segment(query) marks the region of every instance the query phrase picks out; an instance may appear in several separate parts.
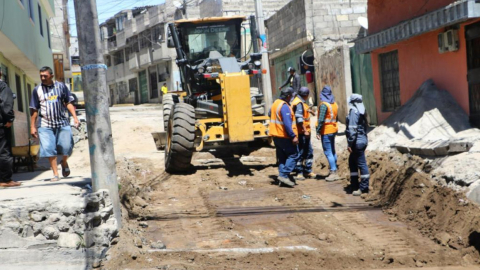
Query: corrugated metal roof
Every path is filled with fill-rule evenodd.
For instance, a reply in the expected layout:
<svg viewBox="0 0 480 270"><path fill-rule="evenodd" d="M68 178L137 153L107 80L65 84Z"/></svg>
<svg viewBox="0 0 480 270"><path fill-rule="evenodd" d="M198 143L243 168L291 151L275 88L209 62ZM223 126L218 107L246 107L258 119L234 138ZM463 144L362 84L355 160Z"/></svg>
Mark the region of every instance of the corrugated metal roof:
<svg viewBox="0 0 480 270"><path fill-rule="evenodd" d="M472 18L480 18L480 0L461 0L447 6L419 17L409 20L375 34L359 39L355 41L355 48L358 53L367 53L379 48L380 48L403 41L422 34L465 21Z"/></svg>

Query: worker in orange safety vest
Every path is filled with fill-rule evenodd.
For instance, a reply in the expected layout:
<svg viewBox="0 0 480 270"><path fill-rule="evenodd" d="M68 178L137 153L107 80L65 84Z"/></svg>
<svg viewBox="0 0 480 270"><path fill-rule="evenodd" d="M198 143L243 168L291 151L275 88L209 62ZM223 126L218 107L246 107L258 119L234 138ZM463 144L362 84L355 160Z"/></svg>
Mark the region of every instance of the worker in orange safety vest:
<svg viewBox="0 0 480 270"><path fill-rule="evenodd" d="M335 138L338 131L338 106L335 100L330 86L326 86L322 89L321 96L321 104L318 110L318 119L316 131L317 131L317 138L321 140L323 149L328 161L330 167L330 171L329 175L325 179L326 181L331 182L336 181L341 179L337 172L337 156L335 148Z"/></svg>
<svg viewBox="0 0 480 270"><path fill-rule="evenodd" d="M299 143L297 126L295 120L294 114L289 102L292 98L294 92L293 88L289 87L288 88L281 90L280 97L273 104L269 113L270 119L269 130L269 134L273 139L276 149L276 154L279 165L278 171L279 169L278 181L288 186L292 187L296 184L290 179L290 173L294 170L298 157L298 143Z"/></svg>
<svg viewBox="0 0 480 270"><path fill-rule="evenodd" d="M311 142L311 129L310 118L311 110L307 104L307 100L311 91L306 87L301 87L297 95L294 99L292 103L292 107L294 112L297 125L299 136L299 154L295 170L297 174L296 180L305 180L305 178L314 179L316 178L316 174L312 172L313 158L313 150Z"/></svg>

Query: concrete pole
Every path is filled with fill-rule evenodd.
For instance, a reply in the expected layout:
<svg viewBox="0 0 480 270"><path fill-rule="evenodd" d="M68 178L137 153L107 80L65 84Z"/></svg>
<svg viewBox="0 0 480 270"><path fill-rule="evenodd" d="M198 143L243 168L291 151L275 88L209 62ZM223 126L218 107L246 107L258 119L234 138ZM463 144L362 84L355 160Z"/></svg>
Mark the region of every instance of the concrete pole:
<svg viewBox="0 0 480 270"><path fill-rule="evenodd" d="M121 214L116 169L110 118L109 111L109 96L107 92L106 73L107 68L103 60L96 3L96 0L74 0L78 38L80 62L82 71L82 82L86 107L89 149L93 189L95 192L101 189L108 189L113 205L113 209L118 228L121 228Z"/></svg>
<svg viewBox="0 0 480 270"><path fill-rule="evenodd" d="M266 69L267 73L262 75L262 85L265 104L265 112L268 112L273 102L272 97L272 89L271 84L269 63L267 45L267 40L265 32L264 20L263 9L261 0L255 0L255 6L257 22L259 36L262 41L263 46L260 51L262 54L262 69Z"/></svg>

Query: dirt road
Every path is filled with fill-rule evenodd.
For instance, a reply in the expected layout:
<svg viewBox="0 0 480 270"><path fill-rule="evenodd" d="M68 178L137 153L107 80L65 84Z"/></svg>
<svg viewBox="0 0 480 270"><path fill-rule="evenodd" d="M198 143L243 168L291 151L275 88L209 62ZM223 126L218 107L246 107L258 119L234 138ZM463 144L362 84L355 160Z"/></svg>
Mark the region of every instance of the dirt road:
<svg viewBox="0 0 480 270"><path fill-rule="evenodd" d="M407 220L401 213L410 211L395 204L386 197L390 193L380 188L366 200L349 195L344 191L345 181L328 183L321 179L301 181L293 188L279 187L274 180L276 173L274 148L263 148L240 158L232 152L197 153L194 157L194 169L182 175L169 175L163 171L163 152L157 152L149 133L161 129L160 108L150 108L145 111L133 111L126 109L112 112L112 116L117 162L117 172L121 179L121 192L125 221L118 243L110 249L102 269L408 269L420 267L427 269L479 269L479 246L475 239L456 245L452 241L456 236L461 237L462 229L452 228L449 235L432 221ZM470 204L466 206L451 206L469 214L462 217L457 223L478 222L479 208ZM387 163L374 168L373 174L383 172L383 180L387 179L386 171L392 170L398 172L402 170ZM317 173L325 173L325 163L319 158L315 169ZM344 159L340 165L343 172L347 170ZM440 233L445 233L445 243L441 241ZM476 224L458 224L462 228ZM389 158L380 154L376 158ZM458 196L450 192L446 196ZM426 233L425 227L433 229Z"/></svg>

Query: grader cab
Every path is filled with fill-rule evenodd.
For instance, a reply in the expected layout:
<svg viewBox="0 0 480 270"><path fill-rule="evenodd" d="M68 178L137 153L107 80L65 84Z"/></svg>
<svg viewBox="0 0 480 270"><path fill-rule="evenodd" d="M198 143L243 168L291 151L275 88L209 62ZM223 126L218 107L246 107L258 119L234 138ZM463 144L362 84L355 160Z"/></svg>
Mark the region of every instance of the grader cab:
<svg viewBox="0 0 480 270"><path fill-rule="evenodd" d="M256 34L254 25L250 27L250 41L246 36L247 31L243 24L248 20L244 17L229 17L208 18L189 20L180 20L170 24L168 46L176 48L177 56L176 62L180 72L181 82L183 90L187 93L185 97L180 97L170 94L164 95L163 100L165 156L165 165L166 171L172 173L184 171L190 167L192 156L195 151L202 151L214 148L228 147L233 145L244 144L258 140L268 140L268 118L265 114L265 105L261 87L261 54L256 53L255 38ZM250 19L252 25L255 19Z"/></svg>

